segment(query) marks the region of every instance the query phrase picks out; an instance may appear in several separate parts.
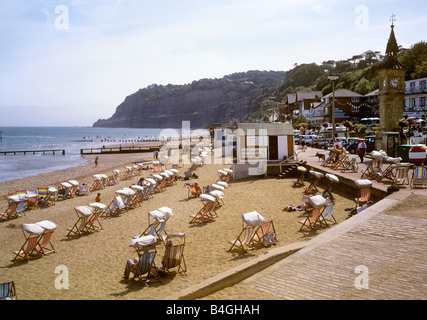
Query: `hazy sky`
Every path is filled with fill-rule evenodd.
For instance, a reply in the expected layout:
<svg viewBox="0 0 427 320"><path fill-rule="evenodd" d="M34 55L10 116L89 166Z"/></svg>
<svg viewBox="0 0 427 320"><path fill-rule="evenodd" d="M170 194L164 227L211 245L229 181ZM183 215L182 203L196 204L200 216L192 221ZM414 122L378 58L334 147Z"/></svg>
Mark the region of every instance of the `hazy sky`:
<svg viewBox="0 0 427 320"><path fill-rule="evenodd" d="M220 78L228 74L253 70L287 71L297 64L346 59L369 50L384 52L390 31L390 15L396 14L395 33L399 45L408 48L419 41L426 40L427 13L425 0L377 0L371 1L317 0L179 0L0 0L0 126L91 126L98 118L109 118L125 97L151 84L183 84L204 78Z"/></svg>

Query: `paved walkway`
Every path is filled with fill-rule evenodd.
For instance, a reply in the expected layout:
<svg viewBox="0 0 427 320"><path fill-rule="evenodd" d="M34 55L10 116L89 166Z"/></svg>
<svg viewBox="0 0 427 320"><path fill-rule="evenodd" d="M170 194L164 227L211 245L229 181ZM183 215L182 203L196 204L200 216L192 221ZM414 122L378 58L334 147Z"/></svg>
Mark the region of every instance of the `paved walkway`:
<svg viewBox="0 0 427 320"><path fill-rule="evenodd" d="M427 299L427 189L415 189L405 188L388 196L364 211L314 238L307 246L288 257L246 279L235 286L225 289L229 298L233 300L233 291L240 292L244 290L255 299L300 299L304 300L317 299L363 300L370 299L390 300L405 299ZM366 168L366 164L359 164L359 173L346 173L321 167L321 163L315 155L320 150L308 148L306 152L298 154L298 159L307 161L307 165L334 173L340 178L346 178L354 180L360 179L361 172ZM373 182L373 188L385 191L390 184Z"/></svg>

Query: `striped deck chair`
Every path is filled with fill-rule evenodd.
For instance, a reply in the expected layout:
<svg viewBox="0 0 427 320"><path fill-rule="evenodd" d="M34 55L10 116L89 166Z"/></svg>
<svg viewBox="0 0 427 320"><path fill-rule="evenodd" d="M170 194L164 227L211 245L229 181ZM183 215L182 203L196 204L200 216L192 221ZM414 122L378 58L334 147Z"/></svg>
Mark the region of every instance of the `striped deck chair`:
<svg viewBox="0 0 427 320"><path fill-rule="evenodd" d="M8 207L5 212L0 214L0 221L2 221L14 219L18 218L18 213L17 211L19 202L11 202L13 203L9 203Z"/></svg>
<svg viewBox="0 0 427 320"><path fill-rule="evenodd" d="M200 196L203 204L203 206L196 214L192 214L189 216L193 219L191 219L190 224L195 223L203 223L211 221L217 216L216 212L214 209L215 203L216 201L214 197L207 195L203 194Z"/></svg>
<svg viewBox="0 0 427 320"><path fill-rule="evenodd" d="M409 186L410 182L409 177L409 169L411 168L411 164L407 163L401 163L397 165L396 166L393 178L394 183L395 183L399 186Z"/></svg>
<svg viewBox="0 0 427 320"><path fill-rule="evenodd" d="M69 192L70 196L70 197L74 197L75 196L77 191L79 187L79 182L75 180L69 180L68 183L72 185L72 186Z"/></svg>
<svg viewBox="0 0 427 320"><path fill-rule="evenodd" d="M336 156L336 153L331 151L330 153L322 163L322 164L320 165L325 167L330 165L333 164L333 161Z"/></svg>
<svg viewBox="0 0 427 320"><path fill-rule="evenodd" d="M356 207L358 207L362 204L368 202L370 199L372 182L369 180L365 179L361 179L356 181L355 182L359 190L358 191L358 196L359 197L355 198L356 203Z"/></svg>
<svg viewBox="0 0 427 320"><path fill-rule="evenodd" d="M306 188L304 190L304 194L309 195L319 192L319 190L317 188L318 183L323 176L324 176L323 173L318 172L313 170L309 170L310 174L313 176L313 180L310 185Z"/></svg>
<svg viewBox="0 0 427 320"><path fill-rule="evenodd" d="M245 226L239 235L235 240L229 241L232 245L228 251L230 251L235 247L245 252L247 252L247 251L244 246L247 246L252 249L253 249L254 245L254 239L255 233L259 227L255 226Z"/></svg>
<svg viewBox="0 0 427 320"><path fill-rule="evenodd" d="M297 169L299 175L297 179L292 181L293 185L293 187L299 186L303 186L305 185L304 180L305 175L307 171L307 169L306 168L302 166L298 166Z"/></svg>
<svg viewBox="0 0 427 320"><path fill-rule="evenodd" d="M348 162L349 160L349 153L344 149L343 149L341 154L340 154L338 159L332 166L333 169L336 170L340 168L340 167L344 168L347 160Z"/></svg>
<svg viewBox="0 0 427 320"><path fill-rule="evenodd" d="M0 300L17 300L17 297L15 285L14 281L10 281L6 282L0 283Z"/></svg>
<svg viewBox="0 0 427 320"><path fill-rule="evenodd" d="M114 169L112 175L108 177L108 181L107 183L109 186L114 185L118 183L118 180L120 175L120 171L116 169L115 171Z"/></svg>
<svg viewBox="0 0 427 320"><path fill-rule="evenodd" d="M332 192L332 189L334 185L339 184L339 178L332 174L329 173L325 174L325 176L329 181L329 183L322 193L322 196L325 198L330 198L331 200L335 200L334 199Z"/></svg>
<svg viewBox="0 0 427 320"><path fill-rule="evenodd" d="M184 256L185 238L185 233L171 233L164 238L165 247L166 247L162 261L162 269L170 275L171 269L175 269L174 272L181 274L187 275L186 270L187 272L186 265ZM173 244L171 239L180 239L180 244Z"/></svg>
<svg viewBox="0 0 427 320"><path fill-rule="evenodd" d="M353 159L348 159L343 163L343 167L341 171L342 173L349 171L357 173L359 169L358 165L356 161L357 158L355 157L351 158Z"/></svg>
<svg viewBox="0 0 427 320"><path fill-rule="evenodd" d="M78 235L76 236L82 235L89 232L88 225L89 218L93 215L93 210L91 207L87 206L78 206L74 208L76 213L78 217L78 219L72 228L67 228L68 232L67 237L69 237L72 235Z"/></svg>
<svg viewBox="0 0 427 320"><path fill-rule="evenodd" d="M21 229L23 233L25 238L25 242L18 251L13 252L15 256L11 262L16 262L20 260L28 260L31 258L38 257L40 256L40 252L37 248L38 243L41 236L44 232L43 228L35 224L22 224Z"/></svg>
<svg viewBox="0 0 427 320"><path fill-rule="evenodd" d="M96 174L94 175L93 176L93 180L92 184L89 188L90 191L94 191L99 189L99 186L101 182L101 178L102 179L100 174Z"/></svg>
<svg viewBox="0 0 427 320"><path fill-rule="evenodd" d="M58 226L54 223L50 221L46 220L42 221L35 224L45 229L39 240L39 242L37 246L37 250L41 252L44 256L45 255L56 252L51 242L51 238L54 231L57 227Z"/></svg>
<svg viewBox="0 0 427 320"><path fill-rule="evenodd" d="M411 188L421 187L425 187L427 186L426 167L424 166L415 166L414 168L412 177L411 182Z"/></svg>
<svg viewBox="0 0 427 320"><path fill-rule="evenodd" d="M111 215L115 215L121 213L123 209L124 211L125 205L121 196L117 195L106 208L103 212L104 215L104 213L111 216Z"/></svg>
<svg viewBox="0 0 427 320"><path fill-rule="evenodd" d="M384 161L387 161L389 164L386 168L385 170L380 170L382 171L378 173L377 177L377 181L380 182L384 179L388 179L392 181L394 181L395 171L402 158L392 158L387 156L387 157L384 158Z"/></svg>
<svg viewBox="0 0 427 320"><path fill-rule="evenodd" d="M156 280L160 282L160 277L156 269L155 261L154 261L156 254L156 251L146 251L140 256L138 264L136 264L132 270L132 272L134 275L134 279L137 279L142 281L146 286L148 282L152 282Z"/></svg>
<svg viewBox="0 0 427 320"><path fill-rule="evenodd" d="M322 224L326 225L326 226L330 224L337 224L337 222L333 214L334 203L332 202L331 202L325 206L321 213L319 220Z"/></svg>
<svg viewBox="0 0 427 320"><path fill-rule="evenodd" d="M93 214L89 219L87 223L87 226L88 230L97 231L98 231L103 229L99 219L102 215L106 207L107 206L101 203L95 202L88 205L93 209Z"/></svg>
<svg viewBox="0 0 427 320"><path fill-rule="evenodd" d="M299 231L305 231L306 229L309 231L315 231L316 228L322 226L322 222L320 220L322 210L325 206L327 201L322 195L318 195L308 197L308 205L306 208L306 215L305 219L298 221L301 225Z"/></svg>

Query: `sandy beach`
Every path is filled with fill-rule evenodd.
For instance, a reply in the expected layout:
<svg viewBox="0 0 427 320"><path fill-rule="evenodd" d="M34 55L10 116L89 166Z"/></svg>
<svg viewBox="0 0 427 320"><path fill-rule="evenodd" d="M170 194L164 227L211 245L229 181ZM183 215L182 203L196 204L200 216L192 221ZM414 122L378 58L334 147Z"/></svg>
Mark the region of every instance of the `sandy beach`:
<svg viewBox="0 0 427 320"><path fill-rule="evenodd" d="M311 239L328 228L312 233L298 232L304 212L282 212L283 206L301 204L303 188L292 187L292 179L280 179L269 177L249 179L231 183L229 188L225 189L224 206L217 210L218 216L214 221L203 224L191 224L189 215L197 212L203 206L199 198L187 199L187 188L182 186L188 181L180 181L147 201L142 202L141 206L123 213L116 217L104 216L100 219L103 229L84 236L67 238L67 228L71 228L78 219L73 207L93 203L98 190L89 195L56 202L55 206L27 211L25 216L0 223L0 282L14 280L19 299L48 300L122 300L158 300L196 284L217 274L253 259L268 252L269 248L259 248L246 253L238 251L227 252L230 247L229 241L236 238L242 229L241 214L257 210L266 220L273 220L278 240L277 247ZM148 225L148 212L163 206L173 208L174 214L167 222L166 229L167 233L186 233L186 244L184 252L188 276L179 275L163 278L161 283L155 282L145 286L138 281L122 280L126 260L137 256L135 249L129 246L132 237L142 232ZM56 184L72 179L91 185L93 181L92 175L98 173L111 174L113 169L124 171L124 166L144 159L152 160L153 154L103 155L99 157L99 164L96 168L93 163L73 168L0 184L1 207L2 213L7 208L6 195L12 191ZM12 263L13 251L18 250L25 241L20 226L24 223L32 223L48 219L58 225L52 237L55 253L22 263ZM202 186L210 185L219 179L217 170L230 167L223 164L207 164L194 171L199 177L188 182L197 182ZM153 171L144 169L143 174L101 190L101 202L107 205L113 200L116 190L136 184L141 177L148 177ZM334 215L338 222L344 221L348 214L344 209L355 205L351 195L341 194L339 190L333 190L335 201ZM58 289L54 286L59 274L54 271L59 266L65 266L69 273L69 289ZM162 244L157 244L156 264L160 266L164 248ZM226 299L247 299L242 291L240 296L220 297ZM179 169L181 175L188 169L189 165Z"/></svg>

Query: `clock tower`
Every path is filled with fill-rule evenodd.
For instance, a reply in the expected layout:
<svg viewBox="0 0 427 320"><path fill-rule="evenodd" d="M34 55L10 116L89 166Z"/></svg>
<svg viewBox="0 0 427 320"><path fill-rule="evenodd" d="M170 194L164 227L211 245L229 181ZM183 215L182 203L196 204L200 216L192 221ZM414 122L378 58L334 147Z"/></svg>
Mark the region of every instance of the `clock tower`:
<svg viewBox="0 0 427 320"><path fill-rule="evenodd" d="M387 151L387 136L392 132L401 132L397 122L403 118L404 113L405 83L405 77L407 68L397 60L398 47L394 32L394 14L392 18L391 32L388 40L385 57L377 71L379 78L379 93L378 97L379 101L380 125L379 131L376 138L376 147L379 151L381 149ZM396 133L394 136L399 137Z"/></svg>

